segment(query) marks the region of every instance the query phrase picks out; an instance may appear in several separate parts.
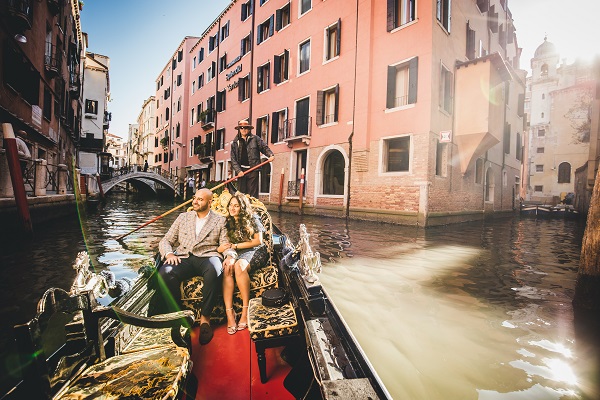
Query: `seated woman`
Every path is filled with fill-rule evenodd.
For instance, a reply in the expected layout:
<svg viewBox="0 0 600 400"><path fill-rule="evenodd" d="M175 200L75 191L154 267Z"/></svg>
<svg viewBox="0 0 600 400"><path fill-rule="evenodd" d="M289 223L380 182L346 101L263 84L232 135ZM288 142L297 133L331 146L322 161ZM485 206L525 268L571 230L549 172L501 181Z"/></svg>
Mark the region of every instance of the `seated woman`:
<svg viewBox="0 0 600 400"><path fill-rule="evenodd" d="M223 283L223 295L227 320L227 332L232 335L239 330L247 329L248 324L248 306L250 298L250 280L249 273L250 267L259 267L266 262L267 253L265 247L262 243L262 233L264 229L259 219L253 217L251 205L243 193L238 192L231 197L227 206L229 215L226 220L227 235L231 243L220 245L218 251L222 253L231 248L238 253L237 259L233 266L224 266ZM234 276L241 294L243 306L239 323L236 324L236 316L233 306Z"/></svg>

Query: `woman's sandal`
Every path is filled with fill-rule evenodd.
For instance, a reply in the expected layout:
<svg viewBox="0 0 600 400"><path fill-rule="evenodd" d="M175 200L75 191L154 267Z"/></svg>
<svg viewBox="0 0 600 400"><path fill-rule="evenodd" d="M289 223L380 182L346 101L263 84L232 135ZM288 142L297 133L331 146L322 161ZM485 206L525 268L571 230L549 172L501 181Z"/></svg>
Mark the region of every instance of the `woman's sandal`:
<svg viewBox="0 0 600 400"><path fill-rule="evenodd" d="M245 329L248 328L248 323L239 323L237 326L237 330L240 331ZM248 306L242 306L242 315L244 312L244 308L248 308Z"/></svg>
<svg viewBox="0 0 600 400"><path fill-rule="evenodd" d="M227 333L231 335L232 335L236 333L238 329L238 326L236 325L232 326L227 326ZM226 309L226 312L231 310L233 313L234 317L234 321L235 321L237 317L235 312L233 308L228 308L230 309Z"/></svg>

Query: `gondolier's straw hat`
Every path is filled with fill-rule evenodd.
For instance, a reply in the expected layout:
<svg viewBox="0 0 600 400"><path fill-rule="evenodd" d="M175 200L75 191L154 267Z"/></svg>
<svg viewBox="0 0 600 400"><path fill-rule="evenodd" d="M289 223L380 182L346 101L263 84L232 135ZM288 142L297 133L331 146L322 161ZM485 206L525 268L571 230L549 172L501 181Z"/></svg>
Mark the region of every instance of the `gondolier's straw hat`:
<svg viewBox="0 0 600 400"><path fill-rule="evenodd" d="M239 122L238 120L238 125L234 128L239 131L242 128L246 128L251 129L255 128L246 120L240 120Z"/></svg>

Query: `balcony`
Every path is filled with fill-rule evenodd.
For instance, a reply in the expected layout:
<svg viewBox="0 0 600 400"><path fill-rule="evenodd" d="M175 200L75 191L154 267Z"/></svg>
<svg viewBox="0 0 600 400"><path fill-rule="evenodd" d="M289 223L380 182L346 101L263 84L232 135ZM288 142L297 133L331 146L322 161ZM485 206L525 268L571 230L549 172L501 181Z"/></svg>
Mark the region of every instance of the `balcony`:
<svg viewBox="0 0 600 400"><path fill-rule="evenodd" d="M74 96L78 97L80 92L80 85L81 87L80 77L78 73L74 73L72 71L69 75L69 90Z"/></svg>
<svg viewBox="0 0 600 400"><path fill-rule="evenodd" d="M200 162L207 164L213 161L213 150L214 144L211 142L205 142L205 143L198 144L194 150L195 154L197 155Z"/></svg>
<svg viewBox="0 0 600 400"><path fill-rule="evenodd" d="M205 131L214 127L215 113L216 112L212 109L208 109L203 111L200 113L201 124L201 126Z"/></svg>
<svg viewBox="0 0 600 400"><path fill-rule="evenodd" d="M46 42L44 62L46 71L50 74L56 76L60 75L62 68L62 54L59 48L58 48L50 42Z"/></svg>
<svg viewBox="0 0 600 400"><path fill-rule="evenodd" d="M61 8L63 4L63 0L47 0L48 7L50 11L53 15L57 15L60 11Z"/></svg>
<svg viewBox="0 0 600 400"><path fill-rule="evenodd" d="M290 148L294 142L298 142L300 141L306 145L309 145L310 143L312 120L312 116L303 116L291 119L290 119L285 122L285 129L280 134L284 142L288 142L287 143Z"/></svg>
<svg viewBox="0 0 600 400"><path fill-rule="evenodd" d="M32 28L33 14L33 0L8 0L7 9L9 16L11 17L9 21L10 26L17 32L20 33L24 31Z"/></svg>
<svg viewBox="0 0 600 400"><path fill-rule="evenodd" d="M458 157L463 175L474 164L476 159L503 140L505 114L504 86L506 81L512 80L511 74L499 53L494 53L474 60L457 64L455 79L455 128L453 133L458 150Z"/></svg>

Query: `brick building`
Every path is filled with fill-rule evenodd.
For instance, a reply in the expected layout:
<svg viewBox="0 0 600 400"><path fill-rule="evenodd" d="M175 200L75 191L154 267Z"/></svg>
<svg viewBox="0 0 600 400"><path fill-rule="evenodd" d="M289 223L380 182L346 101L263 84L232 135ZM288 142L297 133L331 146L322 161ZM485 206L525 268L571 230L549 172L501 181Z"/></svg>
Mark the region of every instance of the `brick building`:
<svg viewBox="0 0 600 400"><path fill-rule="evenodd" d="M510 12L504 0L451 0L326 1L234 0L197 39L186 37L157 81L157 106L158 132L167 132L165 156L185 145L190 146L183 157L175 155L164 165L182 177L197 172L207 179L224 180L230 175L230 145L237 132L233 129L239 119L248 118L276 155L275 161L261 170L260 193L264 202L291 210L298 208L301 176L304 170L303 210L307 213L330 214L427 226L482 218L487 213L512 211L521 190L521 170L525 71L519 69L520 53ZM166 108L180 97L165 97L178 89L174 61L183 62L183 92L189 94L184 114L167 120ZM178 121L182 130L173 130Z"/></svg>

